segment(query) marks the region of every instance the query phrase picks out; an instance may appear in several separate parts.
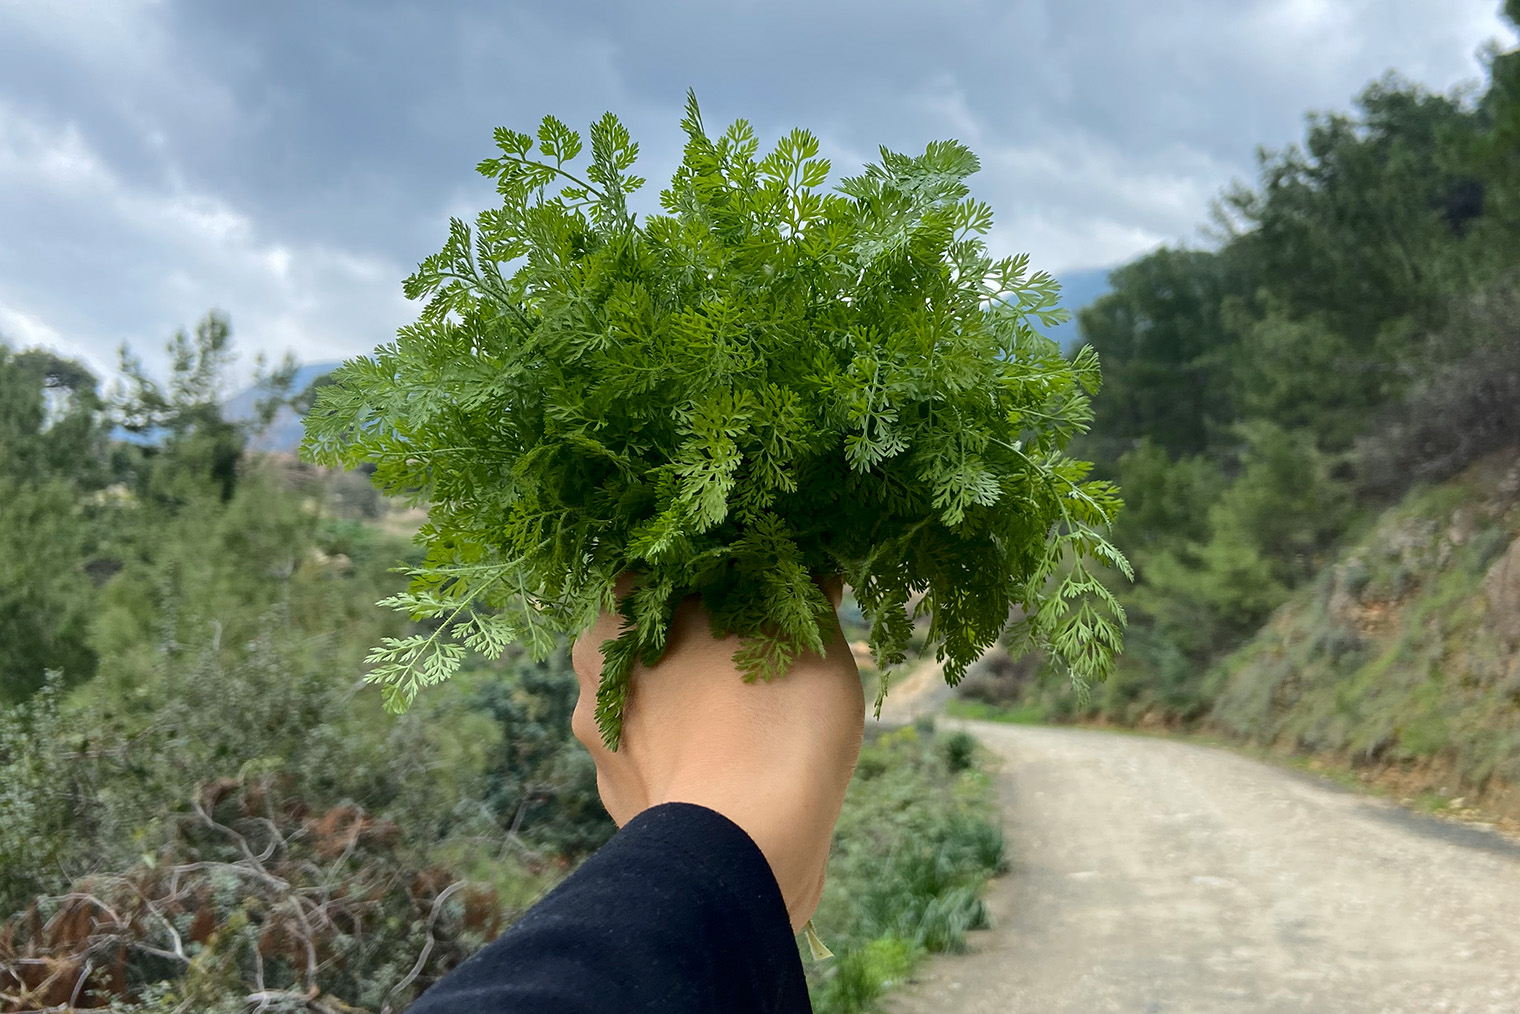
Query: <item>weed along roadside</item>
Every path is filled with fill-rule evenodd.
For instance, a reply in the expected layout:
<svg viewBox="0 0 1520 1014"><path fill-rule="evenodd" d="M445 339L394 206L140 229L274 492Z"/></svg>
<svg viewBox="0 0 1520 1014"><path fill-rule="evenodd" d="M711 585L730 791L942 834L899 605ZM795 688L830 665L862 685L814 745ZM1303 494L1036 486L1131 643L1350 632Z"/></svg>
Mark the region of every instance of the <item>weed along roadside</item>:
<svg viewBox="0 0 1520 1014"><path fill-rule="evenodd" d="M886 991L906 980L928 955L962 951L968 931L987 927L987 911L983 897L988 880L1007 869L1000 820L992 797L994 757L966 732L936 730L932 719L897 728L875 728L869 733L836 830L823 900L814 921L837 957L809 968L809 986L818 1014L840 1014L869 1010Z"/></svg>

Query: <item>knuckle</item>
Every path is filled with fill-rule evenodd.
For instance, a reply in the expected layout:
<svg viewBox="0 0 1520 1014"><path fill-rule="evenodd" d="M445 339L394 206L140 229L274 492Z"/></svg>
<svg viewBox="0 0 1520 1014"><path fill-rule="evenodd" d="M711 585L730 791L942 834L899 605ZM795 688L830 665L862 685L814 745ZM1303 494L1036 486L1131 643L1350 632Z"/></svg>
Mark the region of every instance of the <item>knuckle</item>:
<svg viewBox="0 0 1520 1014"><path fill-rule="evenodd" d="M577 703L571 714L571 727L572 735L595 755L596 747L600 745L601 741L595 718L594 693L589 692L583 682Z"/></svg>
<svg viewBox="0 0 1520 1014"><path fill-rule="evenodd" d="M573 642L570 655L573 669L577 676L584 684L593 668L593 660L597 652L588 635L584 634Z"/></svg>

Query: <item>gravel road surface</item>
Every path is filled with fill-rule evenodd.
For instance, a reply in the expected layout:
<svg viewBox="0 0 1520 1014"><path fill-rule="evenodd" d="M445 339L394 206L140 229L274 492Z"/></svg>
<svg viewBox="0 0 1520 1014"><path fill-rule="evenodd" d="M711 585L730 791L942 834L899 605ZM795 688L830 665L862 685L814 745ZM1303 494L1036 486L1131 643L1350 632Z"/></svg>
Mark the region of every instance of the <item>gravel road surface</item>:
<svg viewBox="0 0 1520 1014"><path fill-rule="evenodd" d="M1432 1014L1520 1014L1520 844L1480 828L1414 815L1399 807L1230 753L1176 741L1089 730L962 723L1005 759L998 785L1012 870L988 890L996 928L971 935L972 953L935 959L886 1003L894 1014Z"/></svg>

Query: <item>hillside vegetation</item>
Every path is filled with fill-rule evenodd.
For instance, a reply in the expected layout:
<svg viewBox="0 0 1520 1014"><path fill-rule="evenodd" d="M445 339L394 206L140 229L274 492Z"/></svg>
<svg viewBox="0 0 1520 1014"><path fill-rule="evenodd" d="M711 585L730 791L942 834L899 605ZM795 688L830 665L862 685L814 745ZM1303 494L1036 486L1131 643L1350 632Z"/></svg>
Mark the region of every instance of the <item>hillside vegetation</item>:
<svg viewBox="0 0 1520 1014"><path fill-rule="evenodd" d="M214 314L171 342L172 375L156 382L127 359L109 397L88 369L43 350L0 349L0 1013L76 1007L148 1014L401 1012L422 990L497 934L615 830L597 797L594 765L569 731L578 685L563 649L537 664L517 652L476 664L400 719L383 713L377 691L363 683L366 651L380 639L425 629L375 604L404 585L396 563L416 563L418 513L392 511L366 474L326 471L245 450L259 423L229 421L219 396L233 352L228 321ZM819 1011L859 1011L925 953L953 948L983 916L978 891L1001 861L1001 844L973 743L920 728L868 744L847 800L820 926L839 959L810 969ZM858 639L859 611L851 602L843 615Z"/></svg>
<svg viewBox="0 0 1520 1014"><path fill-rule="evenodd" d="M1214 249L1163 248L1113 271L1109 293L1080 314L1082 333L1102 357L1105 381L1084 450L1121 486L1126 503L1115 540L1136 565L1137 581L1121 596L1131 622L1128 648L1111 680L1080 700L1042 660L993 654L963 684L962 701L1003 714L1207 730L1365 765L1399 764L1417 785L1510 806L1520 769L1520 711L1516 698L1513 467L1520 455L1520 52L1493 52L1481 86L1442 95L1391 74L1367 86L1350 113L1311 114L1302 143L1262 154L1256 184L1233 186L1216 204ZM1520 0L1509 0L1505 13L1520 26Z"/></svg>
<svg viewBox="0 0 1520 1014"><path fill-rule="evenodd" d="M1246 645L1226 658L1212 673L1204 695L1214 702L1207 719L1217 728L1264 745L1286 745L1309 754L1327 753L1355 763L1403 769L1405 788L1426 789L1480 803L1487 809L1520 817L1520 519L1520 455L1505 453L1479 463L1454 480L1421 490L1386 512L1368 534L1351 542L1340 559L1292 597Z"/></svg>

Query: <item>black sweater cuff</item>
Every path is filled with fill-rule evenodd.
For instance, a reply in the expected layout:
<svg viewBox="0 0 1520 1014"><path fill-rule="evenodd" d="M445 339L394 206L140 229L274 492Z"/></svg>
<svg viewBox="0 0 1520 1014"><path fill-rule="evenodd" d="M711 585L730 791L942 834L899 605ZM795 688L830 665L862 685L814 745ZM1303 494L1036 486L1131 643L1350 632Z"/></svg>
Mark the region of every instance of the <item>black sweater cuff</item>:
<svg viewBox="0 0 1520 1014"><path fill-rule="evenodd" d="M779 888L763 854L743 830L717 812L692 804L672 802L641 813L497 940L431 988L412 1009L413 1014L485 1014L489 1012L546 1011L580 1014L605 1011L784 1013L810 1011L799 953Z"/></svg>

